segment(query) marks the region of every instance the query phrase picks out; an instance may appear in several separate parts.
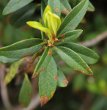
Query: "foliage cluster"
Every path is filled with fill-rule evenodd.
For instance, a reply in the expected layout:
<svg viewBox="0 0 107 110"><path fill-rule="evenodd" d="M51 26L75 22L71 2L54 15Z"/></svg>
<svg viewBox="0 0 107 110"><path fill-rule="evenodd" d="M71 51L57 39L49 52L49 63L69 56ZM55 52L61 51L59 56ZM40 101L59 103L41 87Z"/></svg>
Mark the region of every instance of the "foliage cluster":
<svg viewBox="0 0 107 110"><path fill-rule="evenodd" d="M63 69L60 67L58 59L61 58L66 65L71 69L77 71L75 72L81 73L87 75L93 75L93 73L91 69L88 65L96 63L99 57L95 52L88 48L83 46L76 42L78 37L82 34L82 30L80 29L76 29L79 24L82 20L87 11L93 11L95 10L93 6L90 2L89 0L79 0L75 2L77 4L71 4L75 7L72 8L68 1L69 0L42 0L40 4L37 4L35 7L35 2L32 0L10 0L8 4L6 6L3 11L3 15L5 15L13 13L12 18L11 16L12 22L12 24L17 27L22 26L27 22L28 25L32 27L40 30L39 34L35 36L35 34L32 35L32 33L29 35L28 32L24 32L25 30L20 33L19 29L16 29L12 28L9 24L7 27L6 33L10 33L9 34L4 36L19 36L23 37L19 41L11 45L5 47L0 48L0 62L3 63L12 63L9 71L6 76L4 80L7 84L11 82L12 80L16 75L19 67L25 59L27 57L31 56L32 60L33 60L32 65L34 64L35 65L33 74L32 75L33 78L37 77L39 81L38 80L39 89L39 93L41 101L41 105L43 105L47 103L53 96L55 92L57 87L66 87L68 83L67 79L64 73L63 74ZM19 99L20 103L26 106L29 104L30 100L32 97L32 86L27 73L25 73L25 75L22 86L20 92ZM36 17L32 16L36 13L38 13L38 9L39 7L39 12L41 17ZM28 36L24 40L24 37L22 36ZM10 45L13 42L11 41L10 41ZM35 22L38 20L40 22ZM78 80L78 78L76 82L80 81ZM10 30L12 30L11 34ZM7 39L11 40L10 38ZM76 77L77 78L80 76Z"/></svg>

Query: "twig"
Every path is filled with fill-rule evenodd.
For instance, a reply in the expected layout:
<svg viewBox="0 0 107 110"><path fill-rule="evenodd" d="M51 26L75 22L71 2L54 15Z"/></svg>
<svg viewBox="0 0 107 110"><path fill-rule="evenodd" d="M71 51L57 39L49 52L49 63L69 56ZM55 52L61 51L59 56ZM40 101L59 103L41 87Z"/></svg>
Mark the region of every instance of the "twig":
<svg viewBox="0 0 107 110"><path fill-rule="evenodd" d="M81 105L79 110L90 110L90 107L93 96L89 93L88 92L84 98L83 103L82 105Z"/></svg>
<svg viewBox="0 0 107 110"><path fill-rule="evenodd" d="M33 80L32 78L32 84L33 92L33 96L31 101L27 108L21 109L24 110L34 110L36 107L37 109L37 107L40 103L40 98L38 94L37 95L38 85L38 81L35 77Z"/></svg>
<svg viewBox="0 0 107 110"><path fill-rule="evenodd" d="M36 108L38 108L36 107L40 104L40 100L39 95L35 95L32 99L29 105L27 105L29 106L25 108L18 106L14 107L14 109L12 110L34 110Z"/></svg>
<svg viewBox="0 0 107 110"><path fill-rule="evenodd" d="M1 94L2 100L4 105L7 110L12 110L12 107L10 103L8 95L7 88L4 82L5 68L5 66L4 65L0 65L0 80Z"/></svg>
<svg viewBox="0 0 107 110"><path fill-rule="evenodd" d="M107 38L107 31L105 32L104 32L100 34L95 38L91 40L86 41L79 43L87 47L91 47L94 46L103 40Z"/></svg>
<svg viewBox="0 0 107 110"><path fill-rule="evenodd" d="M31 101L28 107L21 110L34 110L40 103L40 99L39 95L38 95L34 97Z"/></svg>

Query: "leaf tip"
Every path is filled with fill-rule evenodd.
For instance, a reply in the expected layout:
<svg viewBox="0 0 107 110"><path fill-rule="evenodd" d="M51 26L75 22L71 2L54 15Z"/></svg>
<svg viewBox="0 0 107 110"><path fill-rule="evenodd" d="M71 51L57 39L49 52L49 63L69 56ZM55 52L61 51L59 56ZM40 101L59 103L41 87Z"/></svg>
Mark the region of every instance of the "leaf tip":
<svg viewBox="0 0 107 110"><path fill-rule="evenodd" d="M55 91L54 91L52 92L51 93L51 97L50 97L51 99L54 95Z"/></svg>
<svg viewBox="0 0 107 110"><path fill-rule="evenodd" d="M32 23L31 21L27 21L26 24L30 26Z"/></svg>
<svg viewBox="0 0 107 110"><path fill-rule="evenodd" d="M8 13L6 7L3 9L2 15L7 15Z"/></svg>
<svg viewBox="0 0 107 110"><path fill-rule="evenodd" d="M32 78L34 78L38 76L38 73L36 72L34 72L32 76Z"/></svg>
<svg viewBox="0 0 107 110"><path fill-rule="evenodd" d="M69 80L65 79L63 81L64 86L66 87L68 85L68 81Z"/></svg>
<svg viewBox="0 0 107 110"><path fill-rule="evenodd" d="M49 100L50 99L46 96L41 96L40 99L41 106L44 106Z"/></svg>
<svg viewBox="0 0 107 110"><path fill-rule="evenodd" d="M93 72L89 66L88 68L85 69L91 74L88 75L92 76L93 74Z"/></svg>

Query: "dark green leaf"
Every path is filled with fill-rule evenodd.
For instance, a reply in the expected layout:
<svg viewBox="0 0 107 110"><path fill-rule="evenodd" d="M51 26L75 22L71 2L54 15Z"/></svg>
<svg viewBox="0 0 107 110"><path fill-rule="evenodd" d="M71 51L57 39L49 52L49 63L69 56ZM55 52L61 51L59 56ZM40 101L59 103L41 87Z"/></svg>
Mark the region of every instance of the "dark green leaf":
<svg viewBox="0 0 107 110"><path fill-rule="evenodd" d="M0 63L4 63L13 62L19 60L16 58L9 58L4 56L0 56Z"/></svg>
<svg viewBox="0 0 107 110"><path fill-rule="evenodd" d="M31 32L30 34L30 31L28 31L16 28L9 24L7 25L6 26L4 30L4 35L2 36L2 40L1 41L4 46L10 45L21 40L33 38L31 37L33 36Z"/></svg>
<svg viewBox="0 0 107 110"><path fill-rule="evenodd" d="M76 28L83 18L87 10L89 3L89 1L87 0L82 0L71 12L67 15L62 23L58 32L58 34L62 34L68 31L74 30Z"/></svg>
<svg viewBox="0 0 107 110"><path fill-rule="evenodd" d="M71 7L68 1L69 0L60 0L61 2L61 11L63 14L67 14L71 11Z"/></svg>
<svg viewBox="0 0 107 110"><path fill-rule="evenodd" d="M61 70L58 70L58 86L61 87L66 87L68 84L68 82L64 74Z"/></svg>
<svg viewBox="0 0 107 110"><path fill-rule="evenodd" d="M0 62L4 62L5 63L15 61L26 56L32 55L33 54L39 50L42 46L43 44L41 40L40 39L36 39L34 38L32 39L23 40L21 41L16 43L9 46L8 46L1 48L0 49Z"/></svg>
<svg viewBox="0 0 107 110"><path fill-rule="evenodd" d="M16 11L21 8L25 6L34 0L10 0L9 2L3 11L3 15L6 15Z"/></svg>
<svg viewBox="0 0 107 110"><path fill-rule="evenodd" d="M73 50L74 51L78 54L79 54L79 55L85 62L89 64L93 64L97 62L99 58L98 54L95 53L95 52L88 48L78 44L74 43L63 43L62 45Z"/></svg>
<svg viewBox="0 0 107 110"><path fill-rule="evenodd" d="M26 73L25 76L20 92L19 97L19 101L23 106L27 106L29 103L32 97L33 92L32 87L32 86Z"/></svg>
<svg viewBox="0 0 107 110"><path fill-rule="evenodd" d="M39 44L43 41L37 38L30 38L32 39L28 39L22 40L11 45L0 48L0 51L12 51L21 49L28 48Z"/></svg>
<svg viewBox="0 0 107 110"><path fill-rule="evenodd" d="M88 10L91 11L95 11L95 8L91 2L89 2L89 5Z"/></svg>
<svg viewBox="0 0 107 110"><path fill-rule="evenodd" d="M61 12L61 6L60 8L61 4L60 0L48 0L48 5L51 6L52 11L56 14L60 16Z"/></svg>
<svg viewBox="0 0 107 110"><path fill-rule="evenodd" d="M82 30L72 30L74 31L69 31L59 36L59 38L62 38L62 42L70 42L75 40L82 34Z"/></svg>
<svg viewBox="0 0 107 110"><path fill-rule="evenodd" d="M20 9L13 14L12 13L11 20L11 24L15 26L15 27L19 27L25 25L27 21L31 21L32 19L32 21L37 19L37 14L36 16L35 12L37 8L37 5L34 3L30 3L30 4Z"/></svg>
<svg viewBox="0 0 107 110"><path fill-rule="evenodd" d="M33 77L37 76L38 75L38 71L44 61L48 54L49 48L47 47L44 51L37 64L36 65L33 75Z"/></svg>
<svg viewBox="0 0 107 110"><path fill-rule="evenodd" d="M74 70L79 71L84 74L88 75L92 75L93 73L90 68L78 54L72 50L68 48L63 46L59 46L58 48L55 48L55 50L64 62L68 65Z"/></svg>
<svg viewBox="0 0 107 110"><path fill-rule="evenodd" d="M53 56L47 56L47 58L45 58L45 60L43 64L42 63L41 72L39 78L39 93L41 101L41 105L43 105L47 103L53 96L55 92L57 85L57 67L55 62L53 58L51 57ZM50 59L50 61L47 60Z"/></svg>
<svg viewBox="0 0 107 110"><path fill-rule="evenodd" d="M48 3L52 8L54 13L55 12L56 14L60 15L62 12L63 14L68 14L71 11L71 7L69 3L68 0L53 0L51 1L51 0L42 0L41 3L42 4L42 14L43 14L43 11L46 6L47 2L48 1ZM53 4L56 4L56 5L53 5ZM58 6L58 8L55 7ZM59 11L57 10L59 8ZM56 11L58 11L57 13ZM60 4L58 5L58 4ZM57 9L55 10L55 9ZM58 3L59 2L59 3ZM58 3L58 4L57 3Z"/></svg>

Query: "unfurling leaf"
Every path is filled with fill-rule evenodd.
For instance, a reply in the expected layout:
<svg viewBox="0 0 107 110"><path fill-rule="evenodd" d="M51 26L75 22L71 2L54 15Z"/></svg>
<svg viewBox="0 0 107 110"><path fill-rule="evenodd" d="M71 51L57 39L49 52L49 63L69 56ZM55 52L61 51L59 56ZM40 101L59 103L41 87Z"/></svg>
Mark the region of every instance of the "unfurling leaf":
<svg viewBox="0 0 107 110"><path fill-rule="evenodd" d="M28 21L27 23L29 26L39 30L45 33L50 36L50 34L51 34L49 29L45 27L40 23L35 21Z"/></svg>

